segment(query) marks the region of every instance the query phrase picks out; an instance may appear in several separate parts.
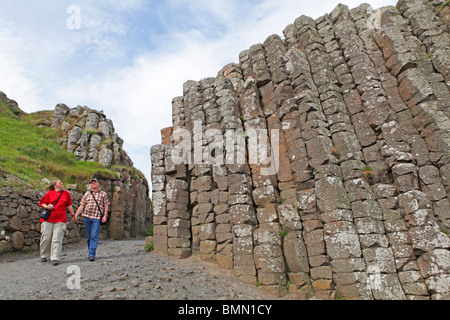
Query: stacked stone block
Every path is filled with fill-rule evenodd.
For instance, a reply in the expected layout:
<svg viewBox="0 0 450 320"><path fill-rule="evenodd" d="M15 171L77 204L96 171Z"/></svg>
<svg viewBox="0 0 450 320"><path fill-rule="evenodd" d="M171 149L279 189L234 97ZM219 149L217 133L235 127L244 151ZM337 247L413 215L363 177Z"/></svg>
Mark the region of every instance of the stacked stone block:
<svg viewBox="0 0 450 320"><path fill-rule="evenodd" d="M229 195L224 192L214 183L213 170L213 163L217 163L218 166L223 166L224 155L221 123L223 116L219 107L218 101L222 98L221 94L216 91L216 78L207 78L200 82L203 98L203 108L205 115L205 131L204 140L208 143L203 152L205 156L204 164L200 166L206 185L202 190L198 190L198 202L202 212L200 216L200 252L204 260L216 260L216 254L219 242L223 243L224 237L217 238L217 233L227 233L229 236L230 230L228 227L217 229L219 223L216 219L215 205L225 204Z"/></svg>
<svg viewBox="0 0 450 320"><path fill-rule="evenodd" d="M271 69L277 72L281 70L275 66L265 64L269 55L277 55L276 48L267 50L263 45L251 47L251 50L242 52L240 56L241 63L250 66L243 71L245 82L244 86L245 90L241 97L241 109L243 113L244 126L246 130L254 130L254 136L249 139L249 146L254 156L250 166L253 182L253 189L252 194L256 209L256 217L259 228L254 231L255 254L254 254L258 277L258 281L266 291L279 295L285 294L286 288L285 264L283 258L282 244L280 235L283 231L279 222L278 213L278 204L284 200L279 194L278 186L281 181L284 185L283 190L293 186L289 163L283 165L285 169L283 177L278 177L276 167L280 165L282 161L287 161L286 151L274 153L272 141L274 129L279 130L280 125L276 109L280 101L274 98L273 94L278 82L262 82L255 81L253 73L246 70L256 70L258 65L265 66L266 72ZM277 41L276 37L267 41L272 43ZM262 94L262 102L258 99ZM276 145L277 151L281 147ZM259 143L258 149L254 146ZM278 94L274 96L280 98Z"/></svg>
<svg viewBox="0 0 450 320"><path fill-rule="evenodd" d="M230 206L229 202L228 181L228 175L227 168L223 165L216 164L212 166L213 177L213 181L219 187L211 192L211 202L214 208L215 218L216 224L215 231L217 246L216 248L215 259L217 263L221 268L228 269L233 269L233 241L232 222L229 211Z"/></svg>
<svg viewBox="0 0 450 320"><path fill-rule="evenodd" d="M335 11L335 17L332 28L335 32L338 48L342 48L343 52L342 58L350 74L355 80L355 86L348 86L354 96L349 99L345 99L348 112L356 123L364 123L364 126L357 126L355 131L361 143L356 139L356 150L362 150L362 154L355 156L349 164L353 169L348 176L348 171L344 171L345 186L350 196L352 211L362 250L362 255L366 267L363 273L358 273L360 280L354 286L359 287L361 293L361 283L364 284L362 297L368 298L372 296L376 299L400 299L404 297L397 277L393 253L384 228L382 210L373 193L371 185L380 182L389 183L388 165L383 160L383 149L386 143L383 136L375 137L375 133L383 131L383 124L390 119L389 101L380 82L380 78L372 59L377 58L370 55L373 44L360 34L367 30L368 22L363 17L368 7L363 5L350 11L344 6L338 7ZM359 108L353 108L352 102L355 97Z"/></svg>
<svg viewBox="0 0 450 320"><path fill-rule="evenodd" d="M151 148L152 170L151 176L152 178L152 200L154 235L154 250L158 253L167 253L168 245L168 226L167 228L168 220L166 194L166 179L164 163L165 145L156 145Z"/></svg>
<svg viewBox="0 0 450 320"><path fill-rule="evenodd" d="M225 137L233 129L235 139L242 139L232 149L214 150L224 152L224 163L191 164L186 177L192 212L192 248L206 259L214 258L221 267L232 268L239 279L249 283L258 282L264 290L279 296L291 293L302 299L448 299L449 205L449 105L447 44L448 26L430 1L399 1L398 6L375 10L366 4L353 9L341 4L330 13L315 20L302 15L284 30L285 40L276 34L240 53L239 64L229 64L219 72L216 79L208 78L199 82L189 81L185 84L184 97L175 99L174 123L193 131L192 144L211 156L211 142L217 141L211 136L203 136L208 129L215 129ZM204 125L201 133L194 130L194 119ZM254 156L254 150L266 154L265 162ZM269 142L261 148L260 139Z"/></svg>
<svg viewBox="0 0 450 320"><path fill-rule="evenodd" d="M234 272L237 278L244 282L252 284L256 284L256 269L253 254L254 247L253 240L253 232L257 223L255 211L251 192L252 188L252 181L248 165L246 162L246 134L244 130L239 109L239 100L236 94L238 87L235 88L233 83L229 77L219 78L216 84L216 95L222 97L217 101L222 119L222 131L229 137L237 143L230 144L226 151L225 157L226 163L226 169L228 173L228 196L230 223L233 237L232 245L233 249L233 266Z"/></svg>
<svg viewBox="0 0 450 320"><path fill-rule="evenodd" d="M203 109L203 97L201 91L201 87L199 82L189 81L184 84L183 91L183 103L186 114L186 126L193 134L190 138L195 150L190 158L195 162L189 166L190 176L190 187L188 191L190 192L190 204L192 208L192 215L190 221L192 228L192 249L199 252L200 246L200 229L207 219L208 214L212 206L206 203L208 200L203 194L211 189L211 179L209 166L205 165L197 164L203 156L203 133L206 118Z"/></svg>
<svg viewBox="0 0 450 320"><path fill-rule="evenodd" d="M444 207L448 206L448 196L443 192L445 175L438 177L439 168L447 163L448 145L445 138L449 133L447 108L449 103L448 88L444 84L445 70L436 66L440 58L430 59L429 48L434 38L427 29L433 29L435 34L445 35L442 39L444 46L447 42L442 22L431 12L426 1L414 1L406 3L400 0L398 7L403 17L410 17L413 12L418 15L405 21L394 9L384 13L383 18L388 23L376 34L376 40L383 52L384 58L391 74L398 79L400 96L411 112L413 139L410 140L412 150L423 149L415 164L400 164L394 168L394 176L399 187L399 206L405 221L412 248L418 261L412 267L410 263L405 266L406 271L415 274L420 281L420 289L410 283L407 287L410 294L426 296L423 283L424 278L429 293L435 291L434 297L443 294L434 290L427 279L429 275L421 269L419 261L438 248L444 247L448 248L448 238L440 231L448 228L448 218L442 214ZM416 217L421 216L420 222L412 218L411 214ZM447 272L441 270L436 272L441 276ZM388 50L398 46L403 50ZM418 205L411 206L411 201ZM427 17L423 13L432 14Z"/></svg>
<svg viewBox="0 0 450 320"><path fill-rule="evenodd" d="M171 179L166 186L166 196L168 216L167 235L168 233L168 252L169 256L173 256L179 258L186 258L190 256L192 252L191 249L191 226L190 215L188 209L189 196L188 191L188 183L181 179Z"/></svg>

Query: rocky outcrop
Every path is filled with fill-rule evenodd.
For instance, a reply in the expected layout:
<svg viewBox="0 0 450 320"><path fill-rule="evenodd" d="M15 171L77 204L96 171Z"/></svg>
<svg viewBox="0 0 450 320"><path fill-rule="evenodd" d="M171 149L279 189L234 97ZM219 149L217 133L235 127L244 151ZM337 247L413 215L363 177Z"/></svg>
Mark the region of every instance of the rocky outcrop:
<svg viewBox="0 0 450 320"><path fill-rule="evenodd" d="M89 108L79 106L72 109L63 104L58 104L55 108L51 127L55 129L59 128L63 131L63 136L60 140L64 148L75 155L79 161L99 162L108 168L114 165L123 165L132 167L133 163L122 147L124 142L116 133L112 121L106 117L103 113Z"/></svg>
<svg viewBox="0 0 450 320"><path fill-rule="evenodd" d="M101 230L101 237L105 239L112 239L119 240L140 237L142 231L147 229L152 223L151 204L147 189L142 182L125 174L123 182L98 179L102 189L107 193L111 202L108 222ZM40 212L39 203L46 192L33 190L21 191L8 187L0 190L0 255L13 251L33 251L39 249L40 237ZM77 242L84 238L84 225L82 217L77 223L72 222L69 212L67 217L68 225L64 239L64 244ZM68 191L72 197L74 211L76 211L83 195L77 190L72 190L70 185Z"/></svg>
<svg viewBox="0 0 450 320"><path fill-rule="evenodd" d="M65 149L75 154L78 160L83 161L98 162L107 168L111 168L112 174L103 174L99 171L95 176L99 180L102 190L108 194L111 201L108 224L102 227L102 237L119 240L137 237L141 236L141 232L148 229L152 224L152 209L148 183L144 176L133 167L133 163L122 148L124 142L116 133L112 122L103 113L84 107L70 108L60 103L54 110L51 121L46 120L47 112L38 123L43 126L50 126L61 133L59 141ZM39 246L40 236L39 209L38 205L45 193L40 190L17 190L10 187L0 189L0 254L7 252L37 250ZM84 226L82 219L77 223L72 223L68 214L68 227L65 235L64 242L69 243L78 241L84 237ZM86 185L65 185L72 196L74 210L76 211L84 191L88 189L90 175L81 183ZM14 101L8 99L0 93L0 99L6 102L13 112L23 113ZM7 181L15 178L3 172L2 177ZM48 179L41 185L50 184ZM18 186L22 182L16 177ZM66 184L65 178L58 177Z"/></svg>
<svg viewBox="0 0 450 320"><path fill-rule="evenodd" d="M262 289L276 295L294 293L303 299L450 299L449 203L450 181L450 73L450 34L443 1L401 0L396 6L375 10L365 4L351 10L344 5L315 20L302 15L284 30L284 38L274 35L242 52L238 63L225 66L216 77L184 83L183 96L173 98L173 127L162 129L162 143L151 149L155 250L181 259L197 252L204 260L214 260L221 268L230 268L241 281L260 284Z"/></svg>

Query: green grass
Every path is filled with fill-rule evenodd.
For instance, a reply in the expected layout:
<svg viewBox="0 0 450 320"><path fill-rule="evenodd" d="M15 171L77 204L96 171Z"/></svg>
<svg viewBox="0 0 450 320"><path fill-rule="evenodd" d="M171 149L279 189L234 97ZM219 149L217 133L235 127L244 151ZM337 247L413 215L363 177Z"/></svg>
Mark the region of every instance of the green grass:
<svg viewBox="0 0 450 320"><path fill-rule="evenodd" d="M63 149L57 141L60 133L56 130L40 125L48 124L52 116L52 112L45 111L32 114L14 112L0 100L0 171L9 175L18 177L19 179L0 179L0 187L11 186L18 188L26 187L35 189L42 188L41 179L46 178L50 181L57 178L62 180L64 184L84 184L93 176L111 179L118 179L118 172L106 169L102 164L78 161L74 155Z"/></svg>

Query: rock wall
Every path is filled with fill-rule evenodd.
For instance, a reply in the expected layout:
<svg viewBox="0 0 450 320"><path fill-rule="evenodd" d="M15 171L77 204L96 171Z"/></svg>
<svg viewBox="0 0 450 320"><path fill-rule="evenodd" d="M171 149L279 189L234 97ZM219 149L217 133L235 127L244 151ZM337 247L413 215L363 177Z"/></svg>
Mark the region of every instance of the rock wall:
<svg viewBox="0 0 450 320"><path fill-rule="evenodd" d="M115 165L122 167L119 181L104 180L102 184L104 188L111 196L111 219L109 227L109 236L114 239L120 239L138 235L141 231L148 228L152 222L151 216L152 212L148 183L144 177L131 170L133 163L123 148L124 141L118 136L111 120L107 118L103 112L80 106L72 109L63 104L58 104L55 108L51 124L52 128L61 130L62 134L60 141L63 147L73 154L81 161L97 162L108 168Z"/></svg>
<svg viewBox="0 0 450 320"><path fill-rule="evenodd" d="M182 258L198 252L203 259L216 261L220 267L233 269L236 277L249 284L259 283L262 289L280 296L290 292L304 299L450 299L449 193L450 189L450 60L449 9L443 1L401 0L396 6L375 10L365 4L351 10L343 4L316 20L302 15L284 30L284 38L274 35L242 52L238 63L225 66L216 77L184 83L183 96L173 98L173 127L162 129L162 144L151 149L155 251Z"/></svg>
<svg viewBox="0 0 450 320"><path fill-rule="evenodd" d="M38 204L46 192L33 190L25 191L19 191L12 188L5 188L0 191L0 255L6 253L14 251L32 251L39 250L41 224L39 216L40 209ZM147 190L143 185L129 180L121 183L98 179L102 188L109 196L111 203L107 225L102 226L101 235L103 239L109 238L117 240L139 237L142 231L152 224L151 205ZM77 223L71 222L71 215L67 212L68 227L65 233L64 244L77 242L85 237L83 219L81 218ZM69 189L72 198L74 211L76 212L83 194Z"/></svg>
<svg viewBox="0 0 450 320"><path fill-rule="evenodd" d="M43 120L42 125L46 125L61 131L60 144L70 152L74 153L78 160L83 161L99 162L108 168L115 165L114 169L120 178L113 180L98 176L102 191L106 191L111 201L108 224L102 228L102 237L118 240L137 237L152 224L152 208L148 183L144 177L133 168L133 163L122 148L124 142L116 133L112 122L101 112L85 107L79 107L72 109L60 103L54 110L52 120L47 123ZM0 254L13 251L20 251L38 250L40 239L39 209L38 205L45 193L39 190L20 191L9 188L0 189ZM84 226L82 218L78 223L72 223L68 212L68 228L65 234L64 242L69 243L78 241L84 237ZM76 185L65 185L72 196L75 213L83 195L79 189L86 190L89 186L83 187ZM15 101L9 99L0 92L0 99L6 102L16 112L22 112ZM1 178L7 178L8 174Z"/></svg>
<svg viewBox="0 0 450 320"><path fill-rule="evenodd" d="M39 250L40 234L41 225L39 215L40 208L37 206L45 193L44 191L19 191L9 187L0 190L0 255L6 253L14 251L22 251L27 252ZM80 240L81 225L70 222L65 233L64 244L76 242ZM76 192L70 191L75 208L77 207L82 195ZM70 214L68 214L68 221L70 221Z"/></svg>

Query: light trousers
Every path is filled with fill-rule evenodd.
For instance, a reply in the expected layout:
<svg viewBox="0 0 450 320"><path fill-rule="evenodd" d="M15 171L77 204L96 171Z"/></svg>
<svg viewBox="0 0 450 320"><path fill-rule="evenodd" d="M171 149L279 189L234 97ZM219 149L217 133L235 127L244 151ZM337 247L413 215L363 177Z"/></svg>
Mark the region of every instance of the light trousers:
<svg viewBox="0 0 450 320"><path fill-rule="evenodd" d="M40 251L41 258L50 258L51 261L60 261L63 243L64 234L67 228L67 223L55 223L43 222L41 226L41 230Z"/></svg>

